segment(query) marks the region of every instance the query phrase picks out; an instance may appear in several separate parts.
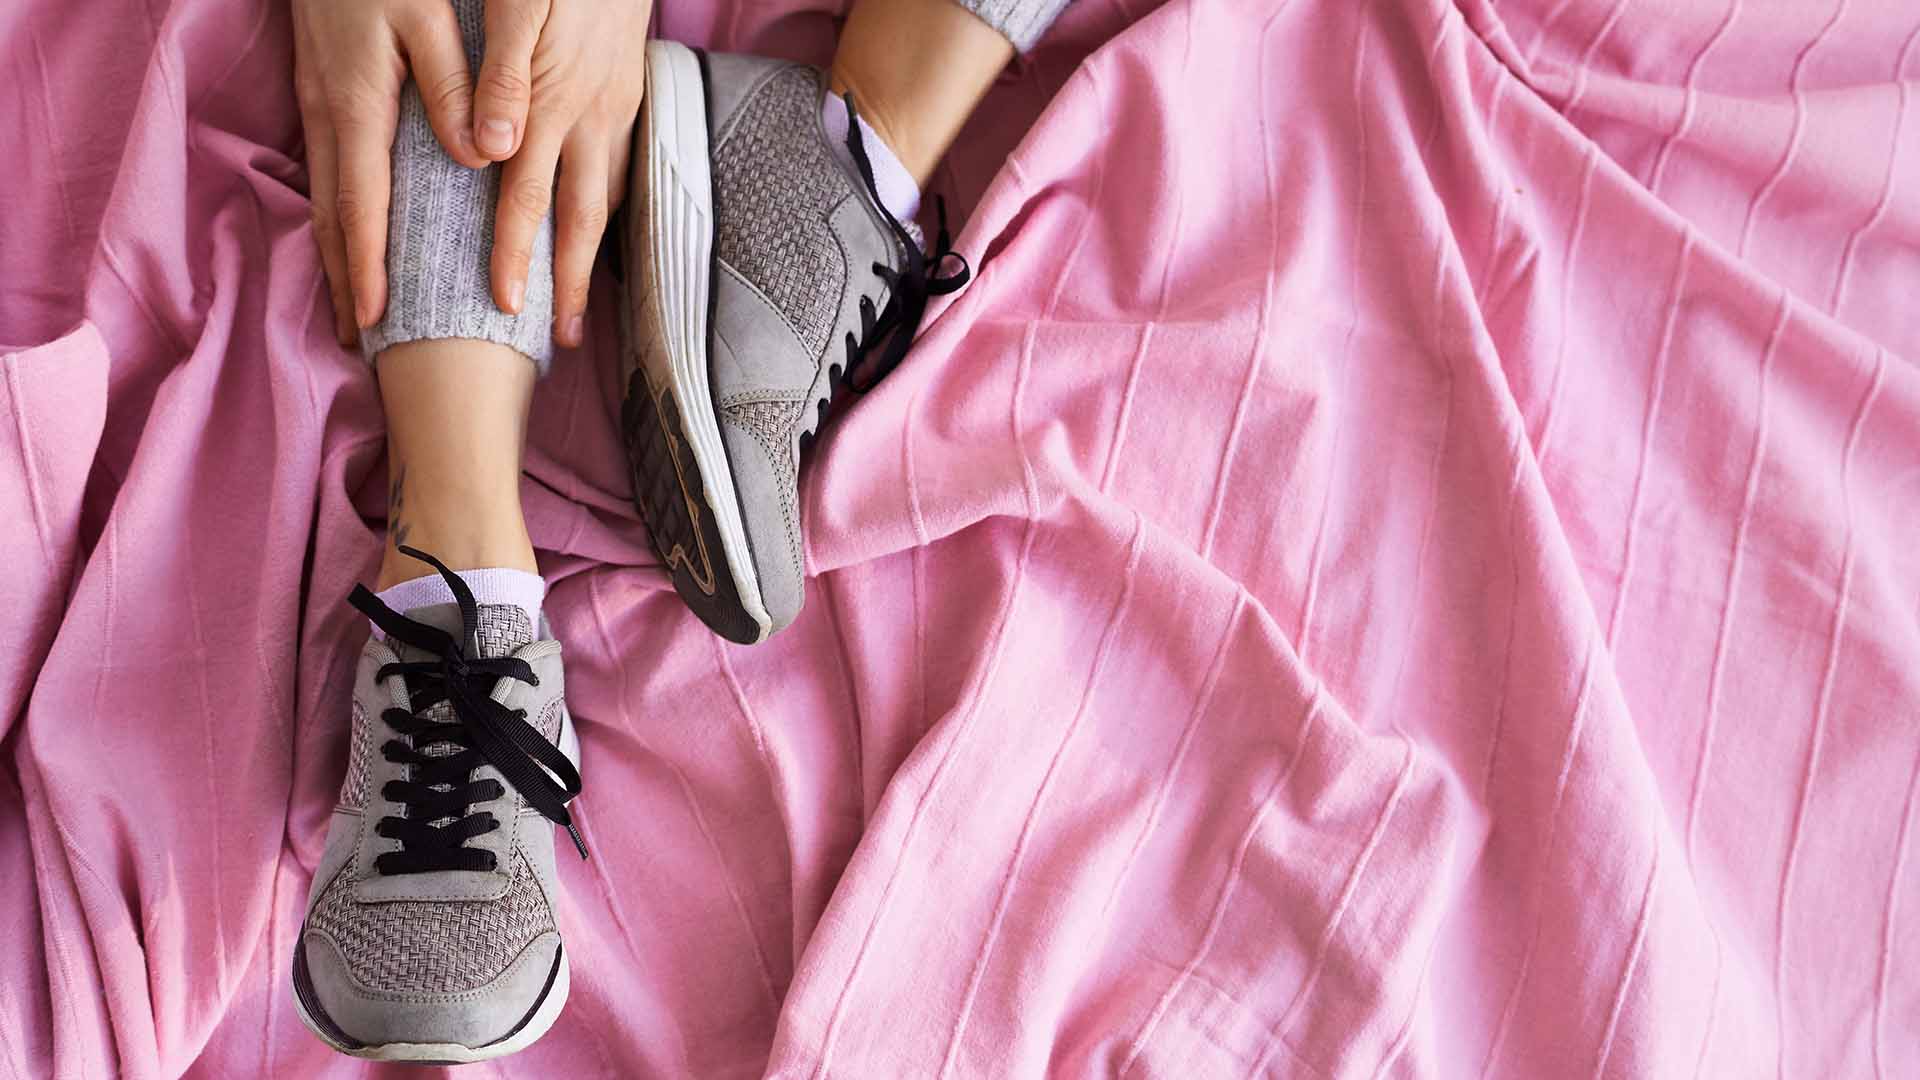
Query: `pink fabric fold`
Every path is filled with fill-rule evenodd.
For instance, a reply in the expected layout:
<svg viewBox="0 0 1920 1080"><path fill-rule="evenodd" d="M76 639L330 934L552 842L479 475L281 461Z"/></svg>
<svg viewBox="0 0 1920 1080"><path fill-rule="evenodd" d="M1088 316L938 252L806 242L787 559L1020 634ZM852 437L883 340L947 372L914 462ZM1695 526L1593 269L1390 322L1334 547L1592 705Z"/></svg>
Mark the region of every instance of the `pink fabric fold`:
<svg viewBox="0 0 1920 1080"><path fill-rule="evenodd" d="M1920 13L1901 0L1673 7L1606 0L1083 0L994 90L940 174L978 278L932 314L909 361L837 421L808 467L809 603L789 632L745 650L707 634L671 593L631 508L618 440L615 291L595 293L590 347L561 354L536 396L525 496L583 742L588 863L565 863L560 925L576 961L567 1012L502 1075L872 1077L1901 1076L1920 1042L1920 726L1920 305ZM131 13L101 0L35 0L0 15L11 167L0 179L0 551L9 555L0 731L0 1077L399 1075L332 1054L299 1026L287 987L289 952L346 755L350 669L367 630L343 597L374 570L385 507L381 420L371 373L336 345L309 226L284 3L163 0ZM836 11L703 2L660 9L658 33L703 46L825 58Z"/></svg>

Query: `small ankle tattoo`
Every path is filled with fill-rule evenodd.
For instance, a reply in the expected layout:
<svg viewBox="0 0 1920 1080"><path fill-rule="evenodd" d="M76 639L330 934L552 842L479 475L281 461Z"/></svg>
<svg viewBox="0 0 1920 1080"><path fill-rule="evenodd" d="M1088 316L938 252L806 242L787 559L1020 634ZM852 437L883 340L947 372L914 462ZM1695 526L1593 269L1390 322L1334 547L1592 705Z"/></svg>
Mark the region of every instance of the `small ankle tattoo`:
<svg viewBox="0 0 1920 1080"><path fill-rule="evenodd" d="M390 489L388 529L390 546L397 552L399 548L407 543L410 527L404 517L405 509L405 496L404 485L406 474L406 465L402 462L392 478Z"/></svg>

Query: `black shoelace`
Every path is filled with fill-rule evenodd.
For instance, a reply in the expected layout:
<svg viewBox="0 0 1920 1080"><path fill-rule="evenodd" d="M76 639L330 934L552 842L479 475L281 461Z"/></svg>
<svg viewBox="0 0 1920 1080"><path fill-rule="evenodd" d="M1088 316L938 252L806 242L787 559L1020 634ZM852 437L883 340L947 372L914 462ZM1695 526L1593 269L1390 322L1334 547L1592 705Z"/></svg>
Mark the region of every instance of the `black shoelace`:
<svg viewBox="0 0 1920 1080"><path fill-rule="evenodd" d="M491 764L536 811L567 830L584 860L588 852L565 804L581 792L581 779L572 762L527 721L526 709L508 709L490 696L500 678L512 678L536 687L539 681L528 662L514 657L478 657L478 607L468 585L435 557L403 545L399 552L429 564L446 580L459 605L463 630L460 638L396 613L362 585L348 599L390 638L432 655L433 659L388 663L377 669L377 680L403 676L410 691L410 708L387 708L381 718L403 738L386 741L381 750L387 761L410 766L410 779L386 783L382 796L406 809L405 816L385 816L376 824L377 835L401 841L401 849L378 855L374 868L385 876L449 870L493 871L498 861L491 851L466 846L466 841L501 827L493 813L468 813L469 805L501 798L505 790L496 779L474 780L474 771ZM443 701L449 705L453 722L430 721L424 714Z"/></svg>
<svg viewBox="0 0 1920 1080"><path fill-rule="evenodd" d="M905 252L903 268L897 272L879 261L871 265L872 272L889 288L885 306L877 309L870 297L863 294L859 300L861 329L858 336L849 331L844 339L846 361L830 368L828 397L818 403L823 415L843 384L858 394L868 391L903 361L931 297L953 293L969 282L971 271L965 257L951 248L944 199L935 196L939 228L931 253L923 252L904 226L882 203L851 93L843 95L848 113L847 148L873 203ZM960 268L949 275L936 273L948 259L959 261ZM876 346L884 340L885 347L876 351Z"/></svg>

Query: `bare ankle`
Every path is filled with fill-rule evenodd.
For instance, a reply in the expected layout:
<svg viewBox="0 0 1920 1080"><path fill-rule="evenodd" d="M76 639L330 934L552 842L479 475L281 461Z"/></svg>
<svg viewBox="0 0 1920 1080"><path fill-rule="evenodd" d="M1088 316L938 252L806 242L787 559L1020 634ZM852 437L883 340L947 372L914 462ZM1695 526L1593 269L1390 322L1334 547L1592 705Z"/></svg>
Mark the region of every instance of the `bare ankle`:
<svg viewBox="0 0 1920 1080"><path fill-rule="evenodd" d="M500 567L538 572L516 490L478 492L449 490L402 471L391 486L388 531L377 587L381 589L432 572L426 564L400 551L402 545L434 555L454 571Z"/></svg>
<svg viewBox="0 0 1920 1080"><path fill-rule="evenodd" d="M862 117L887 144L902 164L923 187L979 100L1012 55L1012 43L977 17L949 0L857 0L843 29L829 77L835 93L851 90Z"/></svg>

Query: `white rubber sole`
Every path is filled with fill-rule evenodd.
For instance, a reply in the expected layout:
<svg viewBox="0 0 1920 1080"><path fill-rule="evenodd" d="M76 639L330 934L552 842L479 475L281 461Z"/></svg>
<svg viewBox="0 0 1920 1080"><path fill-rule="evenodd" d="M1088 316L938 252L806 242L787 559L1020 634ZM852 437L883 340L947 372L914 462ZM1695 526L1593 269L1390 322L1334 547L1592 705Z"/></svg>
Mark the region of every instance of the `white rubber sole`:
<svg viewBox="0 0 1920 1080"><path fill-rule="evenodd" d="M672 388L685 441L690 446L742 608L764 637L771 629L715 409L709 378L709 341L713 260L712 249L714 219L706 95L700 61L691 49L677 43L655 40L647 45L646 153L650 255L656 273L663 349L644 350L648 380Z"/></svg>

